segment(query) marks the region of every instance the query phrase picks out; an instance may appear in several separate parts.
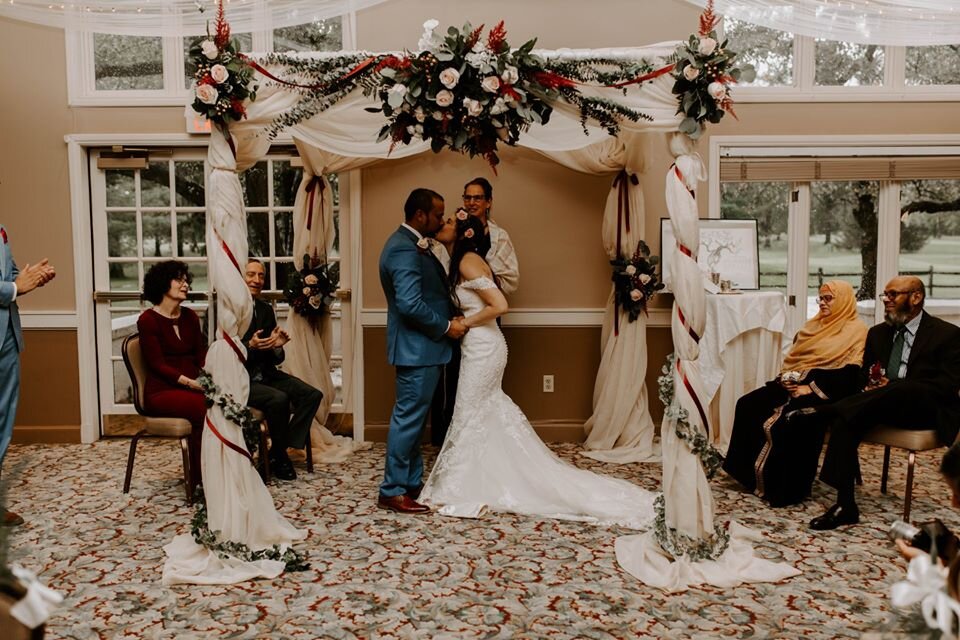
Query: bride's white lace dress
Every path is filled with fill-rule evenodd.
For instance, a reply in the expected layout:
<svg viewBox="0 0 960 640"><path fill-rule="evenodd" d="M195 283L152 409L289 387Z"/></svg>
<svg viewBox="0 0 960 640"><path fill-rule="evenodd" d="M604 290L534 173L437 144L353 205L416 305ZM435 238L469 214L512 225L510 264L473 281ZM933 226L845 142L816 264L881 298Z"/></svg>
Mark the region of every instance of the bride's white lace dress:
<svg viewBox="0 0 960 640"><path fill-rule="evenodd" d="M579 469L559 459L540 439L522 412L501 389L501 382L507 359L507 344L494 320L471 329L463 339L461 367L454 413L443 448L421 493L420 501L438 508L441 514L462 517L479 517L484 509L607 524L619 524L636 529L647 529L654 520L654 494L628 482ZM488 278L483 277L460 283L455 290L465 315L472 315L486 306L476 291L497 286Z"/></svg>

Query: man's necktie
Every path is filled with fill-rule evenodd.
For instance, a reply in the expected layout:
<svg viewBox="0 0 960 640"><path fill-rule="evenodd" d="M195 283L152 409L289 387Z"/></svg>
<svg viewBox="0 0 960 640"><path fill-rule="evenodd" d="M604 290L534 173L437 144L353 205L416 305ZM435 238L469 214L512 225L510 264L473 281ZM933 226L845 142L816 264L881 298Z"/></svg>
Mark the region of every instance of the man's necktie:
<svg viewBox="0 0 960 640"><path fill-rule="evenodd" d="M899 373L902 362L902 356L905 339L906 327L899 327L896 333L886 370L886 375L889 381L899 379Z"/></svg>

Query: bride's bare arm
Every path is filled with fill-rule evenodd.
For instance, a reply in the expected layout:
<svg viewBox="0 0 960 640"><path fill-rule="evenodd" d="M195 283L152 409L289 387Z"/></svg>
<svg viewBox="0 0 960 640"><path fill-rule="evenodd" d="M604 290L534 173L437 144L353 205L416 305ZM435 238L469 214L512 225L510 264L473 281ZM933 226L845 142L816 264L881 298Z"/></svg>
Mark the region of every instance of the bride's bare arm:
<svg viewBox="0 0 960 640"><path fill-rule="evenodd" d="M486 305L482 310L464 319L464 324L470 328L486 323L507 313L509 308L506 299L498 287L492 287L483 289L475 290ZM487 263L478 255L470 253L464 256L460 264L460 274L463 281L467 281L482 277L486 277L493 281L493 275Z"/></svg>

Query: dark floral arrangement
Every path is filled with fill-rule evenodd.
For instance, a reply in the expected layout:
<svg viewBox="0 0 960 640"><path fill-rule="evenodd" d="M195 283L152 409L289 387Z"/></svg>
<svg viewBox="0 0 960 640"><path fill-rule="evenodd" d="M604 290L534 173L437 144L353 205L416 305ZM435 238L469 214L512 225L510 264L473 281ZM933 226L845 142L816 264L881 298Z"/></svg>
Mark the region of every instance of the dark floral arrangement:
<svg viewBox="0 0 960 640"><path fill-rule="evenodd" d="M292 309L312 322L316 322L328 311L336 299L335 295L340 279L340 267L339 262L328 263L318 256L311 256L305 253L302 263L303 267L298 271L294 270L290 272L284 294Z"/></svg>
<svg viewBox="0 0 960 640"><path fill-rule="evenodd" d="M726 112L736 117L730 92L731 85L741 80L750 81L755 77L755 71L751 64L738 69L734 64L737 53L727 49L728 40L718 41L716 28L719 18L713 11L713 4L711 0L700 17L698 34L691 35L687 42L680 46L674 56L674 73L675 81L672 92L678 96L678 113L685 114L678 130L693 139L700 137L705 122L719 123Z"/></svg>
<svg viewBox="0 0 960 640"><path fill-rule="evenodd" d="M659 256L652 256L648 245L642 240L638 242L636 250L630 260L622 257L610 261L613 268L612 278L614 285L615 304L627 311L630 322L636 321L641 312L646 313L648 302L656 292L664 288L664 284L659 279L656 272L656 268L659 263Z"/></svg>
<svg viewBox="0 0 960 640"><path fill-rule="evenodd" d="M192 106L194 110L203 115L212 122L223 124L233 121L238 121L246 117L245 100L255 101L257 86L250 87L254 69L247 64L239 53L237 41L230 39L230 27L224 16L224 2L218 4L215 34L211 37L208 30L207 38L200 38L190 46L189 53L191 67L194 71L195 85L195 99Z"/></svg>

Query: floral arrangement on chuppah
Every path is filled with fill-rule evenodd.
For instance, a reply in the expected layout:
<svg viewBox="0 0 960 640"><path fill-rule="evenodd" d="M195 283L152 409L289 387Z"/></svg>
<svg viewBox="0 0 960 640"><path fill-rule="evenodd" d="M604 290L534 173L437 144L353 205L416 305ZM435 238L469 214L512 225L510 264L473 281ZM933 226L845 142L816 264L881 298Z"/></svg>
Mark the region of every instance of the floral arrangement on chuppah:
<svg viewBox="0 0 960 640"><path fill-rule="evenodd" d="M195 81L195 97L192 108L212 122L238 121L246 117L245 101L256 100L257 85L252 85L253 68L249 66L238 52L238 43L230 38L230 27L225 18L223 3L219 3L214 35L199 39L192 43L189 50L189 62Z"/></svg>
<svg viewBox="0 0 960 640"><path fill-rule="evenodd" d="M636 321L641 313L647 313L648 304L653 295L664 288L664 284L659 279L656 270L659 260L659 256L652 256L648 245L642 239L638 244L634 253L629 259L621 257L610 261L613 269L612 278L614 285L615 304L626 311L630 322Z"/></svg>
<svg viewBox="0 0 960 640"><path fill-rule="evenodd" d="M340 278L339 262L327 263L318 256L303 255L302 269L290 271L284 293L285 297L293 310L310 321L313 326L324 314L328 312L336 299L335 294Z"/></svg>

